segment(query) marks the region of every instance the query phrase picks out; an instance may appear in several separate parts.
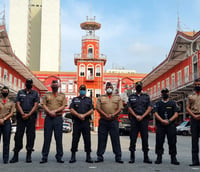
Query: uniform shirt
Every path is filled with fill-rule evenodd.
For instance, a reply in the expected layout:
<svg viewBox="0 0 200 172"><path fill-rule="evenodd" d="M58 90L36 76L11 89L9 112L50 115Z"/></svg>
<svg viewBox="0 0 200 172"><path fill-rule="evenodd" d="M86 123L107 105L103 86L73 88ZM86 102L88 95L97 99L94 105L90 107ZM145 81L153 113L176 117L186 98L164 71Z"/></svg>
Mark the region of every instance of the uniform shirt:
<svg viewBox="0 0 200 172"><path fill-rule="evenodd" d="M16 102L19 102L22 109L25 113L27 113L31 111L33 107L36 102L39 103L40 101L39 99L38 92L34 90L32 90L29 92L25 91L27 90L25 89L18 91L16 99Z"/></svg>
<svg viewBox="0 0 200 172"><path fill-rule="evenodd" d="M8 115L12 112L14 112L15 108L15 104L8 99L7 98L6 104L5 102L4 104L2 99L0 99L0 119L2 119Z"/></svg>
<svg viewBox="0 0 200 172"><path fill-rule="evenodd" d="M188 96L187 104L188 104L192 112L197 114L198 112L200 115L200 95L199 95L195 93L193 93L193 94Z"/></svg>
<svg viewBox="0 0 200 172"><path fill-rule="evenodd" d="M65 94L61 93L57 93L55 96L52 92L50 92L46 94L45 95L42 100L42 105L46 105L49 110L52 111L50 110L55 110L63 106L66 106L67 105L66 101ZM62 115L62 112L58 112L55 114L59 115Z"/></svg>
<svg viewBox="0 0 200 172"><path fill-rule="evenodd" d="M83 114L89 111L94 108L93 103L91 98L85 96L83 97L80 96L73 98L69 108L71 109L72 108L77 112L81 114ZM77 119L76 120L80 118L77 118L79 117L73 116L73 119ZM86 117L88 119L91 117L88 117L90 116Z"/></svg>
<svg viewBox="0 0 200 172"><path fill-rule="evenodd" d="M148 94L143 93L139 94L134 93L130 95L128 99L128 107L131 107L134 112L138 115L143 115L149 106L151 106L151 104L150 99Z"/></svg>
<svg viewBox="0 0 200 172"><path fill-rule="evenodd" d="M96 108L99 109L103 110L106 114L114 114L118 109L122 109L123 108L123 104L120 96L118 95L112 94L110 98L106 93L105 95L103 95L98 98ZM104 116L102 116L100 117L104 118Z"/></svg>
<svg viewBox="0 0 200 172"><path fill-rule="evenodd" d="M163 119L170 119L174 114L174 113L179 111L179 110L177 106L175 101L174 100L170 100L166 102L165 102L161 100L157 102L156 103L154 106L154 112L157 112L159 116ZM155 122L159 123L161 122L157 121Z"/></svg>

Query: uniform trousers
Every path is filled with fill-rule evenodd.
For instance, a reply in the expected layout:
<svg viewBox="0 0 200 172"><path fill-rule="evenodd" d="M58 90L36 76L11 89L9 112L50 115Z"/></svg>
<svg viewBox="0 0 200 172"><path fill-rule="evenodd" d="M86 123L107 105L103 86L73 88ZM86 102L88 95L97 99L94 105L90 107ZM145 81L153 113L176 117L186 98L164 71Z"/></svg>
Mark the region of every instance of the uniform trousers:
<svg viewBox="0 0 200 172"><path fill-rule="evenodd" d="M131 124L130 139L130 145L129 149L132 153L133 152L136 150L136 143L138 135L139 131L140 132L142 141L142 149L144 153L147 153L149 151L148 144L148 119L146 118L141 121L140 122L135 119L132 118L131 120Z"/></svg>
<svg viewBox="0 0 200 172"><path fill-rule="evenodd" d="M98 145L97 154L98 158L102 158L103 160L103 155L105 152L106 147L107 143L108 133L110 134L111 140L113 151L115 155L115 159L118 160L122 159L121 158L121 149L119 135L119 124L118 120L112 120L112 121L101 118L99 121L98 134Z"/></svg>
<svg viewBox="0 0 200 172"><path fill-rule="evenodd" d="M11 128L11 124L10 120L8 120L4 122L4 125L0 125L0 142L1 140L1 134L3 137L3 161L7 162L9 158L9 152L10 142Z"/></svg>
<svg viewBox="0 0 200 172"><path fill-rule="evenodd" d="M73 122L73 126L72 143L71 152L77 152L78 150L78 145L80 138L81 134L82 134L84 142L84 146L85 152L91 152L91 139L90 128L90 124L89 119L87 119L83 121L75 119Z"/></svg>
<svg viewBox="0 0 200 172"><path fill-rule="evenodd" d="M191 119L191 125L192 141L192 162L195 163L199 163L199 155L198 157L199 151L199 143L200 127L200 120L196 120L192 118Z"/></svg>
<svg viewBox="0 0 200 172"><path fill-rule="evenodd" d="M158 126L157 124L156 137L156 144L155 153L159 155L162 155L164 152L163 143L164 145L165 138L165 134L167 137L169 148L169 153L171 156L175 156L177 153L176 144L177 140L176 131L176 127L174 123L171 124L167 125L169 126L164 126L159 124Z"/></svg>
<svg viewBox="0 0 200 172"><path fill-rule="evenodd" d="M62 135L63 120L62 116L58 116L54 117L46 116L44 124L44 142L42 150L42 159L47 161L49 152L52 136L52 135L54 131L54 135L56 143L56 150L57 152L55 156L57 160L61 160L61 159L63 155Z"/></svg>
<svg viewBox="0 0 200 172"><path fill-rule="evenodd" d="M14 152L19 152L23 147L23 137L26 129L26 137L27 142L26 147L27 151L33 151L34 144L35 138L35 132L36 118L36 114L32 114L29 118L25 120L18 116L17 119L17 124L15 136L14 138L15 142Z"/></svg>

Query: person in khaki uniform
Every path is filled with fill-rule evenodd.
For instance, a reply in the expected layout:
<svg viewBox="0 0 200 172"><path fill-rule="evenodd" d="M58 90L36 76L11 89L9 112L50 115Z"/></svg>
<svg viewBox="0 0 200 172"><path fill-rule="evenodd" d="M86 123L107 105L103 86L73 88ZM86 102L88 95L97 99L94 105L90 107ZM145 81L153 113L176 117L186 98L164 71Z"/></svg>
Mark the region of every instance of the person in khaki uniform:
<svg viewBox="0 0 200 172"><path fill-rule="evenodd" d="M186 108L191 117L191 122L192 144L192 164L189 165L192 166L198 166L200 165L199 158L199 143L200 125L200 79L196 79L194 83L194 87L195 91L193 94L188 96L187 106Z"/></svg>
<svg viewBox="0 0 200 172"><path fill-rule="evenodd" d="M107 142L108 134L109 133L110 134L113 151L115 155L115 161L118 163L124 163L121 159L121 149L119 135L119 125L117 117L123 107L122 101L119 95L112 94L113 90L113 86L109 81L106 85L106 94L99 97L97 101L96 110L100 113L100 117L98 131L98 143L97 156L97 160L94 162L103 162L104 160L103 155L105 151Z"/></svg>
<svg viewBox="0 0 200 172"><path fill-rule="evenodd" d="M65 94L61 93L58 93L58 91L59 85L57 80L53 80L51 85L52 91L51 93L47 93L43 98L42 103L42 105L46 113L46 115L44 125L44 142L42 150L42 161L41 159L40 163L46 163L48 159L49 150L53 131L54 131L54 134L56 142L56 147L57 153L55 156L57 160L58 163L64 163L64 161L62 159L63 154L62 135L62 129L63 123L62 112L64 109L66 105L66 101Z"/></svg>
<svg viewBox="0 0 200 172"><path fill-rule="evenodd" d="M10 138L11 134L11 123L10 119L14 112L15 106L15 104L8 99L9 90L8 87L4 86L1 90L2 99L1 97L0 100L0 141L1 139L1 135L3 135L3 163L6 164L8 163L9 155Z"/></svg>

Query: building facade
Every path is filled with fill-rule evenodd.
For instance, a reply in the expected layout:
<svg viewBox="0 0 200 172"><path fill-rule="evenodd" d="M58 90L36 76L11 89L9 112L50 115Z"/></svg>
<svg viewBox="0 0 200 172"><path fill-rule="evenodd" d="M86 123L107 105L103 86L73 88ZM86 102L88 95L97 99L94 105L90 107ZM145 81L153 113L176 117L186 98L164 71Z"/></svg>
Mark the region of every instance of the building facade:
<svg viewBox="0 0 200 172"><path fill-rule="evenodd" d="M161 93L160 93L163 88L167 88L170 90L170 94L171 98L175 100L180 108L179 117L177 122L180 122L189 116L186 111L186 106L187 96L193 92L193 84L195 79L200 78L200 62L199 64L200 56L200 32L182 32L178 31L176 35L170 51L168 57L159 65L145 77L142 80L144 86L144 90L149 93L150 96L153 103L159 99L160 99Z"/></svg>
<svg viewBox="0 0 200 172"><path fill-rule="evenodd" d="M10 6L9 29L9 36L13 50L23 63L29 67L33 71L60 71L60 40L61 42L60 35L60 0L10 0Z"/></svg>

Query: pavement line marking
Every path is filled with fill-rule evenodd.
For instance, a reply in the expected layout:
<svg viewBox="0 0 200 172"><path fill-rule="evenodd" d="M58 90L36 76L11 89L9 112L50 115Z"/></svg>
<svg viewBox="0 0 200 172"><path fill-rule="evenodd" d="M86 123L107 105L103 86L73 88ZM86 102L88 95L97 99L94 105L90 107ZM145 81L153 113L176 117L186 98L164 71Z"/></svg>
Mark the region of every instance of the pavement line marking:
<svg viewBox="0 0 200 172"><path fill-rule="evenodd" d="M94 169L98 167L92 166L88 168L93 169Z"/></svg>

